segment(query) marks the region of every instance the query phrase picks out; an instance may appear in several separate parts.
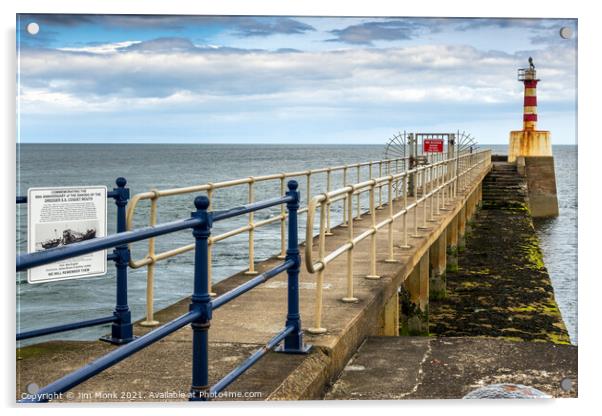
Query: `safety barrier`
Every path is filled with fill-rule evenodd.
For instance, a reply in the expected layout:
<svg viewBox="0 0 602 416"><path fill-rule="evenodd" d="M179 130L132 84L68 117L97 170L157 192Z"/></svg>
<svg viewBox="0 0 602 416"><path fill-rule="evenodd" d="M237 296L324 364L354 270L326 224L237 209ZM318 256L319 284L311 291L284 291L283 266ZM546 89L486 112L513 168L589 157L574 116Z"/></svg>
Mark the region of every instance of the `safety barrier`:
<svg viewBox="0 0 602 416"><path fill-rule="evenodd" d="M196 211L191 213L191 218L179 220L129 231L122 230L116 234L75 243L62 247L17 256L16 271L22 271L34 267L110 248L122 251L119 264L123 266L125 280L127 284L127 260L129 253L128 244L192 228L194 240L194 286L189 312L137 338L79 369L44 387L34 394L26 397L20 402L47 402L148 346L189 324L192 329L192 379L189 400L209 400L228 386L269 351L283 343L279 351L287 353L307 353L311 347L304 344L299 308L299 284L300 256L298 246L298 213L300 196L297 182L292 180L288 182L288 190L284 196L244 205L229 210L208 212L209 198L203 195L194 199ZM260 274L241 285L212 300L209 291L209 240L213 223L284 204L288 211L288 244L283 263ZM213 386L209 387L208 334L213 311L272 278L283 272L288 272L288 308L284 329ZM120 189L124 190L125 180L119 181Z"/></svg>
<svg viewBox="0 0 602 416"><path fill-rule="evenodd" d="M331 191L333 174L338 173L342 174L342 181L345 186L352 181L351 175L357 183L361 181L362 169L367 170L368 179L372 179L374 173L378 168L378 175L382 176L384 171L388 174L407 170L409 157L404 157L315 169L251 177L187 187L158 190L140 193L133 196L127 210L127 229L132 229L137 206L141 200L150 200L149 225L152 226L156 224L158 213L158 203L160 199L172 196L203 192L213 202L217 190L235 187L246 186L248 203L253 203L255 199L255 185L262 182L279 181L280 193L284 194L285 180L292 178L303 178L306 183L307 201L312 198L311 190L312 178L319 174L326 175L326 192ZM248 233L248 264L247 275L255 275L255 230L261 227L280 222L280 252L278 258L282 259L285 255L286 240L285 229L286 213L282 207L280 214L261 221L256 221L252 212L248 214L248 223L241 227L213 236L209 240L209 292L214 295L211 290L212 272L212 246L218 242L243 233ZM142 259L130 259L129 266L134 269L147 266L146 311L146 319L141 324L145 326L155 326L160 323L154 318L154 285L155 263L193 250L194 244L182 246L159 253L155 253L155 238L148 240L148 251ZM353 208L344 204L343 209L343 226L349 222L349 217L353 218ZM360 194L358 194L355 203L355 218L361 218ZM326 223L327 235L331 235L331 220L330 209L328 209ZM382 189L378 190L378 208L382 208L383 196ZM307 207L299 209L299 214L307 212Z"/></svg>
<svg viewBox="0 0 602 416"><path fill-rule="evenodd" d="M308 204L306 231L306 242L312 242L316 210L320 207L320 221L318 239L318 259L314 261L312 243L305 244L305 262L307 270L312 274L317 273L314 325L306 331L315 334L322 334L327 331L322 325L322 296L324 277L327 265L343 254L347 252L347 265L346 294L342 301L351 303L359 301L354 295L353 276L354 247L360 242L370 236L370 269L366 279L379 279L376 269L376 233L385 226L388 228L387 253L386 262L395 262L393 232L394 221L401 217L403 225L401 248L409 248L407 216L413 210L413 236L418 237L418 228L427 229L426 221L434 221L434 216L447 209L446 204L457 196L458 190L470 184L481 168L488 166L491 158L491 151L487 150L482 152L457 154L443 160L443 154L437 156L430 156L430 163L396 174L384 176L348 186L313 197ZM349 222L347 230L348 235L347 242L326 254L326 237L328 230L326 223L327 206L342 199L350 206L353 196L369 192L371 224L369 229L356 236L354 232L353 221ZM386 185L388 192L388 217L380 222L376 223L375 200L375 190ZM399 198L394 198L392 189L395 183L403 195ZM418 211L423 208L422 225L418 225ZM401 209L394 213L394 204L401 199ZM408 197L411 193L413 201L409 204Z"/></svg>

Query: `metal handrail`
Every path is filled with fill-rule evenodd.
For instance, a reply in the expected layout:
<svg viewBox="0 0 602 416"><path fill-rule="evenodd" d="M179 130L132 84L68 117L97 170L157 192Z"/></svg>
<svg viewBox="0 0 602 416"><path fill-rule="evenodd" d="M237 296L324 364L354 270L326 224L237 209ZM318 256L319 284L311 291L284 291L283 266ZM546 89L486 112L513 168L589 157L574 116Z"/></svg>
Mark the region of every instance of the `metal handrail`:
<svg viewBox="0 0 602 416"><path fill-rule="evenodd" d="M315 196L309 201L307 215L305 257L305 266L310 274L317 273L314 325L307 331L314 334L324 334L326 330L321 323L322 307L322 294L325 270L330 262L347 252L347 289L342 301L351 303L359 301L354 295L353 284L353 249L359 243L370 236L370 270L367 279L379 279L376 269L376 233L384 227L388 227L387 252L386 262L398 262L394 257L393 224L398 218L403 217L403 234L402 248L409 248L407 241L408 235L407 216L411 209L414 214L414 236L417 236L419 228L426 228L427 215L431 221L447 203L457 196L458 189L467 186L473 179L479 166L490 163L491 151L486 150L474 153L457 154L445 159L441 156L435 158L431 164L417 167L397 174L384 176ZM354 194L358 195L369 191L371 223L370 228L358 235L354 235L353 221L349 221L347 241L326 254L325 237L327 233L325 222L325 214L326 206L336 200L345 199L349 202ZM375 200L375 190L386 184L389 190L387 203L389 211L386 219L376 223ZM318 259L314 259L312 244L315 214L320 206L320 224L318 236ZM393 198L392 184L399 181L403 183L403 197ZM409 183L412 175L414 201L408 205L408 194L411 189ZM393 203L401 198L404 206L395 213ZM421 227L418 224L418 210L421 205L424 211ZM430 199L430 213L427 209L427 203ZM420 198L417 191L421 192Z"/></svg>
<svg viewBox="0 0 602 416"><path fill-rule="evenodd" d="M281 352L298 354L308 352L311 347L304 343L300 317L298 282L300 259L298 246L297 213L299 206L299 195L296 181L290 181L285 196L245 205L224 211L208 212L209 200L206 196L198 196L195 200L196 212L192 213L190 218L85 241L54 249L17 256L17 270L22 270L114 247L122 247L126 244L191 228L195 241L194 286L189 312L101 357L89 364L47 385L34 394L27 395L19 402L47 402L105 370L189 324L193 332L193 355L190 400L208 400L228 386L269 351L282 342ZM278 205L286 205L289 213L288 232L289 241L284 262L261 274L211 301L208 285L208 243L212 223ZM208 333L213 311L283 272L288 272L288 310L284 328L240 365L212 386L209 386Z"/></svg>
<svg viewBox="0 0 602 416"><path fill-rule="evenodd" d="M211 204L215 190L247 185L248 189L248 203L254 203L254 187L257 183L269 181L280 181L280 193L284 195L285 187L286 178L301 177L305 178L307 189L307 200L311 200L311 175L326 174L326 191L331 191L331 176L337 172L342 172L344 185L350 182L350 170L356 170L356 183L361 181L361 168L368 167L368 177L372 180L374 167L378 166L379 177L383 174L383 165L388 173L399 172L401 164L406 169L409 157L394 159L388 159L282 173L248 177L233 180L197 185L186 187L155 190L139 193L132 197L128 206L126 218L127 229L132 229L137 206L141 200L151 200L149 219L149 226L156 224L159 198L163 198L191 193L206 192ZM285 223L287 215L282 207L280 214L261 221L255 221L253 214L249 213L247 224L211 237L209 241L209 257L210 293L214 294L211 289L212 271L212 246L218 242L247 232L249 237L248 244L248 268L244 274L251 275L257 274L255 267L254 233L257 228L280 222L280 252L277 258L284 259L286 246ZM134 269L147 266L146 311L146 320L141 323L146 326L154 326L160 324L154 317L154 267L157 262L194 250L194 244L189 244L164 251L159 253L155 253L155 241L153 237L149 242L147 253L142 259L129 259L129 266ZM344 203L343 210L343 224L347 224L350 218L354 218L352 207ZM360 197L358 193L356 201L356 209L355 218L361 218ZM330 210L327 212L327 235L331 235L331 227ZM382 189L379 189L379 210L382 206ZM299 214L306 213L308 208L299 208Z"/></svg>

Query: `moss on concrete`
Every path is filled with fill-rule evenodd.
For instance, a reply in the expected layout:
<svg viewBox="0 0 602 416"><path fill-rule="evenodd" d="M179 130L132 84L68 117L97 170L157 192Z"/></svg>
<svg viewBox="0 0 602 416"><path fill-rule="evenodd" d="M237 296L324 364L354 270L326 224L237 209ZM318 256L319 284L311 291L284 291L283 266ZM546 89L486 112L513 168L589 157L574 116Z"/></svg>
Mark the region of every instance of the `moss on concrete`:
<svg viewBox="0 0 602 416"><path fill-rule="evenodd" d="M442 336L491 336L514 340L549 342L560 344L569 344L570 340L554 297L554 293L527 205L518 202L498 207L485 203L484 208L474 217L471 232L466 235L465 251L458 253L458 266L447 267L447 295L445 299L432 300L430 306L430 332Z"/></svg>
<svg viewBox="0 0 602 416"><path fill-rule="evenodd" d="M400 311L399 330L400 335L412 336L423 335L429 335L429 312L428 307L422 311L418 304L414 303L410 298L408 293L403 287L399 294Z"/></svg>
<svg viewBox="0 0 602 416"><path fill-rule="evenodd" d="M459 268L458 264L452 263L448 263L446 266L446 272L453 273L457 273L459 269Z"/></svg>

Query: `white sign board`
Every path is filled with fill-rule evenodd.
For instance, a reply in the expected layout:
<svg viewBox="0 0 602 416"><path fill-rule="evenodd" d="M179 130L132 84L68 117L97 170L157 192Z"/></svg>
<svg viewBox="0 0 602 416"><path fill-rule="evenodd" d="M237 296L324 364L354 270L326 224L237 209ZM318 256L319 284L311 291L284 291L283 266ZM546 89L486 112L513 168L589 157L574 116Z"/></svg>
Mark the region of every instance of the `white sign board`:
<svg viewBox="0 0 602 416"><path fill-rule="evenodd" d="M77 242L105 236L107 232L107 188L103 186L93 186L91 187L32 188L28 189L28 252L35 252L65 246ZM28 283L38 283L95 276L103 275L107 272L106 250L104 250L29 269L28 278Z"/></svg>

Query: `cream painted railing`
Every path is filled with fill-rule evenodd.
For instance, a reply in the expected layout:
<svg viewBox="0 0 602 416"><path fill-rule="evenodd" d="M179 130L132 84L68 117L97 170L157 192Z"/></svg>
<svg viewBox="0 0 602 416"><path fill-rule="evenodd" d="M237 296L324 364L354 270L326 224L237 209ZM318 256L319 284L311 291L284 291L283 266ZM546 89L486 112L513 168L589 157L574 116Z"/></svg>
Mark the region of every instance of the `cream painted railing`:
<svg viewBox="0 0 602 416"><path fill-rule="evenodd" d="M446 204L456 197L458 192L469 186L478 174L490 164L491 150L486 150L475 153L467 153L444 159L442 154L438 157L431 157L430 163L413 169L352 184L313 197L308 204L306 232L306 242L312 241L314 236L314 222L317 209L320 209L317 257L315 261L312 244L305 244L305 262L307 270L311 273L317 273L315 303L314 326L308 329L310 333L321 334L327 331L322 325L322 312L324 276L328 265L346 252L346 295L342 298L342 302L358 302L354 295L353 276L354 248L359 243L370 236L370 267L365 279L379 279L376 268L377 232L387 226L388 233L386 262L396 262L394 255L393 229L396 220L400 219L403 226L401 248L408 248L408 214L413 211L413 236L418 236L418 228L426 228L426 221L434 221L434 216L447 209ZM364 192L369 192L371 224L369 228L358 235L354 234L353 220L348 222L347 233L347 241L326 254L326 237L330 231L327 225L329 205L344 199L348 211L351 209L353 196L357 198ZM386 186L388 190L388 214L384 220L376 223L375 196L376 190ZM423 210L422 220L420 226L418 219L419 208ZM412 202L408 204L408 197L410 193L415 196ZM402 207L395 212L394 202ZM396 199L392 190L396 184ZM402 195L398 195L400 188Z"/></svg>
<svg viewBox="0 0 602 416"><path fill-rule="evenodd" d="M354 181L360 183L362 175L362 168L368 168L368 179L372 179L374 171L378 168L378 175L397 173L407 170L408 158L398 158L292 172L243 178L235 180L198 185L187 187L148 191L134 195L128 205L127 216L127 229L131 231L139 201L150 200L149 225L153 226L157 223L158 205L161 199L174 196L193 193L205 192L212 202L217 190L221 189L246 186L249 204L255 201L255 184L262 182L279 181L281 195L285 194L285 183L287 178L304 176L306 184L306 201L312 200L311 188L313 179L317 174L326 175L326 192L331 192L333 173L341 173L344 186ZM245 273L251 275L257 274L255 267L255 230L260 227L280 222L280 258L284 258L286 249L285 223L287 216L284 206L281 206L280 214L261 221L255 221L253 213L248 214L248 223L241 227L213 236L209 240L209 289L211 293L212 266L211 253L213 245L222 240L244 233L248 233L248 269ZM142 259L130 259L129 266L134 269L146 266L147 270L146 305L146 320L141 323L146 326L154 326L160 323L154 319L154 284L155 266L158 262L194 250L194 244L185 245L159 253L155 252L155 238L150 238L148 244L148 251ZM354 218L351 197L343 207L343 225L352 224L349 218ZM324 235L331 235L330 201L325 210ZM356 202L355 219L361 219L360 193L356 193ZM378 187L378 209L383 208L383 184ZM308 207L298 210L299 214L307 213Z"/></svg>

